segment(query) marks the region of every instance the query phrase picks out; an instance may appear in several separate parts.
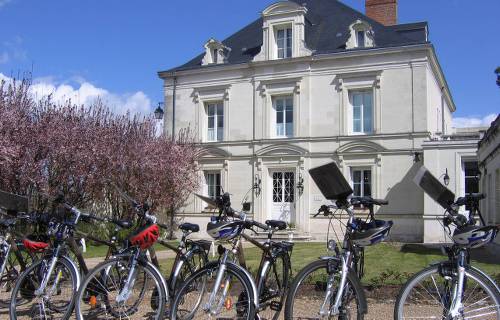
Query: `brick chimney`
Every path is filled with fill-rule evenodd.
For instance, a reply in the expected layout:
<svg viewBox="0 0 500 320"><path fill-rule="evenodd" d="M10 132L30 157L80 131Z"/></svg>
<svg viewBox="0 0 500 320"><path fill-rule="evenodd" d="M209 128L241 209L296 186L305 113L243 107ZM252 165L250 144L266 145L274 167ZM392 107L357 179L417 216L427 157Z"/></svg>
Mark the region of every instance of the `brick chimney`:
<svg viewBox="0 0 500 320"><path fill-rule="evenodd" d="M397 0L365 0L366 15L370 18L375 20L379 22L384 25L388 26L397 24Z"/></svg>

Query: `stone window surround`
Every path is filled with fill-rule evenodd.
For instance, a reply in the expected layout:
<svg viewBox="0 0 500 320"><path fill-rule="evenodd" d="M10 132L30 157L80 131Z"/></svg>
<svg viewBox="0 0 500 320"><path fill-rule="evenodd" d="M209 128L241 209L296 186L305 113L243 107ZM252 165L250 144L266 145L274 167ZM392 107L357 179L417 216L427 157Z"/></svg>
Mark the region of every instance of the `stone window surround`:
<svg viewBox="0 0 500 320"><path fill-rule="evenodd" d="M339 167L349 183L352 187L352 182L351 171L358 168L363 169L371 169L371 192L373 198L379 198L381 193L381 154L374 153L373 155L365 155L361 156L351 155L338 155L338 163Z"/></svg>
<svg viewBox="0 0 500 320"><path fill-rule="evenodd" d="M339 93L339 106L340 134L346 136L351 135L361 135L357 133L355 134L352 133L352 108L349 97L349 92L357 90L373 90L373 96L372 106L373 110L373 130L371 134L375 134L380 133L381 127L381 95L380 84L382 75L382 71L378 72L364 72L340 74L336 75L336 80L338 84L336 89Z"/></svg>
<svg viewBox="0 0 500 320"><path fill-rule="evenodd" d="M300 127L298 122L300 111L300 86L302 78L294 78L292 79L279 79L260 82L260 94L262 101L263 112L262 123L262 128L264 128L264 139L290 139L288 138L276 137L274 124L272 120L274 119L273 114L274 110L273 105L273 98L279 96L293 96L293 137L297 137L300 136Z"/></svg>
<svg viewBox="0 0 500 320"><path fill-rule="evenodd" d="M193 100L198 111L195 115L196 117L195 121L196 123L197 133L199 141L207 142L208 123L208 119L206 111L206 104L213 102L223 102L223 108L224 121L223 126L223 141L230 141L229 133L230 121L229 122L230 110L230 102L229 97L230 85L226 85L224 86L211 86L196 88L193 91Z"/></svg>
<svg viewBox="0 0 500 320"><path fill-rule="evenodd" d="M364 40L365 42L363 46L365 48L375 47L374 34L372 27L366 22L361 20L357 20L349 26L349 30L350 34L348 41L346 43L346 48L349 49L358 48L360 47L357 40L357 31L364 31Z"/></svg>

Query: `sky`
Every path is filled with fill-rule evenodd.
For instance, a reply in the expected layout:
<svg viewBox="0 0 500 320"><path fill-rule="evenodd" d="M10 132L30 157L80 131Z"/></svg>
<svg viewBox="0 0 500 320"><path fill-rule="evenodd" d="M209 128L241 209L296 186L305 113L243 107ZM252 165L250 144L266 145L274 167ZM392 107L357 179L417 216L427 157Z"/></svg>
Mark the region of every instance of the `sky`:
<svg viewBox="0 0 500 320"><path fill-rule="evenodd" d="M144 113L151 112L157 103L163 99L162 84L156 72L182 64L203 51L203 44L211 37L222 40L259 17L260 12L274 0L190 0L176 1L154 0L79 0L0 0L0 78L22 77L27 72L32 72L35 94L40 96L52 93L57 100L71 98L76 103L89 103L98 95L117 112L130 111ZM399 0L399 23L429 21L430 39L434 44L457 108L454 116L456 126L469 126L488 125L500 111L500 88L496 86L494 70L500 63L499 18L500 0ZM364 0L343 0L348 5L364 13Z"/></svg>

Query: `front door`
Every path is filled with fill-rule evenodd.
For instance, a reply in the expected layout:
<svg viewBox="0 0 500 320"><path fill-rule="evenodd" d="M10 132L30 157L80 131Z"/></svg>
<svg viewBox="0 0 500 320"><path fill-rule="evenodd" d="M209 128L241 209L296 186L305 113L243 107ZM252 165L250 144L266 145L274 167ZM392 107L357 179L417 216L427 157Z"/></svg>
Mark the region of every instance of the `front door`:
<svg viewBox="0 0 500 320"><path fill-rule="evenodd" d="M271 215L271 219L285 221L288 223L292 222L292 219L294 215L295 181L295 173L292 171L271 171L272 185L272 192Z"/></svg>

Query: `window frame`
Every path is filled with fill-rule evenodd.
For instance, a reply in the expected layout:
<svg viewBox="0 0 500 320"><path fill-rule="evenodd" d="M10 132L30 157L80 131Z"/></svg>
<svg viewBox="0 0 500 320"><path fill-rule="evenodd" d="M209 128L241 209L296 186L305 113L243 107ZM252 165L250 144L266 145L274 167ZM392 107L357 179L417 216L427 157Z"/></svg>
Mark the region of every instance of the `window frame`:
<svg viewBox="0 0 500 320"><path fill-rule="evenodd" d="M349 115L349 135L369 135L375 133L375 96L372 88L367 89L358 89L348 89ZM355 131L354 118L354 110L356 106L354 104L354 95L362 95L362 104L360 107L360 131ZM365 96L370 96L371 103L370 110L370 125L371 127L369 131L365 130Z"/></svg>
<svg viewBox="0 0 500 320"><path fill-rule="evenodd" d="M374 182L373 180L374 176L373 171L371 167L350 167L351 186L353 190L353 196L360 197L368 196L365 193L365 173L369 172L370 174L369 184L370 188L370 192L369 196L373 196L374 190ZM360 172L360 194L358 195L355 194L355 184L356 182L354 180L355 172Z"/></svg>
<svg viewBox="0 0 500 320"><path fill-rule="evenodd" d="M295 135L294 124L295 126L295 122L294 108L295 110L294 101L294 95L279 95L272 97L272 110L273 114L272 121L272 136L275 138L293 138ZM283 134L280 135L278 131L278 124L282 124L283 128ZM278 111L278 103L279 101L283 103L282 106L283 107L282 111ZM278 121L278 112L282 112L282 122L280 123ZM291 115L291 122L287 122L287 120ZM288 102L292 102L291 103L290 109ZM289 129L292 132L288 132Z"/></svg>
<svg viewBox="0 0 500 320"><path fill-rule="evenodd" d="M204 177L204 187L206 191L207 196L211 197L215 197L217 194L217 187L220 195L222 188L222 174L220 170L205 170L203 171ZM213 180L214 184L209 184L209 177L213 177ZM212 195L210 191L212 187L213 188L214 194ZM218 177L218 182L217 179L217 175Z"/></svg>
<svg viewBox="0 0 500 320"><path fill-rule="evenodd" d="M290 23L285 25L279 25L274 27L275 29L274 35L275 37L275 55L276 59L285 59L293 57L293 27ZM284 56L280 57L280 39L278 35L280 31L283 31L283 38L281 39L283 42L283 47L282 50ZM290 41L289 46L288 45L288 40Z"/></svg>
<svg viewBox="0 0 500 320"><path fill-rule="evenodd" d="M205 103L206 125L206 137L205 142L223 142L225 137L224 134L225 125L224 120L224 105L223 101L209 101ZM211 116L210 107L214 105L214 114ZM213 128L210 127L210 118L213 118ZM222 126L219 127L218 125L221 120ZM210 130L213 130L212 136L211 138ZM221 110L221 114L219 114L218 110ZM218 137L220 133L220 138Z"/></svg>

